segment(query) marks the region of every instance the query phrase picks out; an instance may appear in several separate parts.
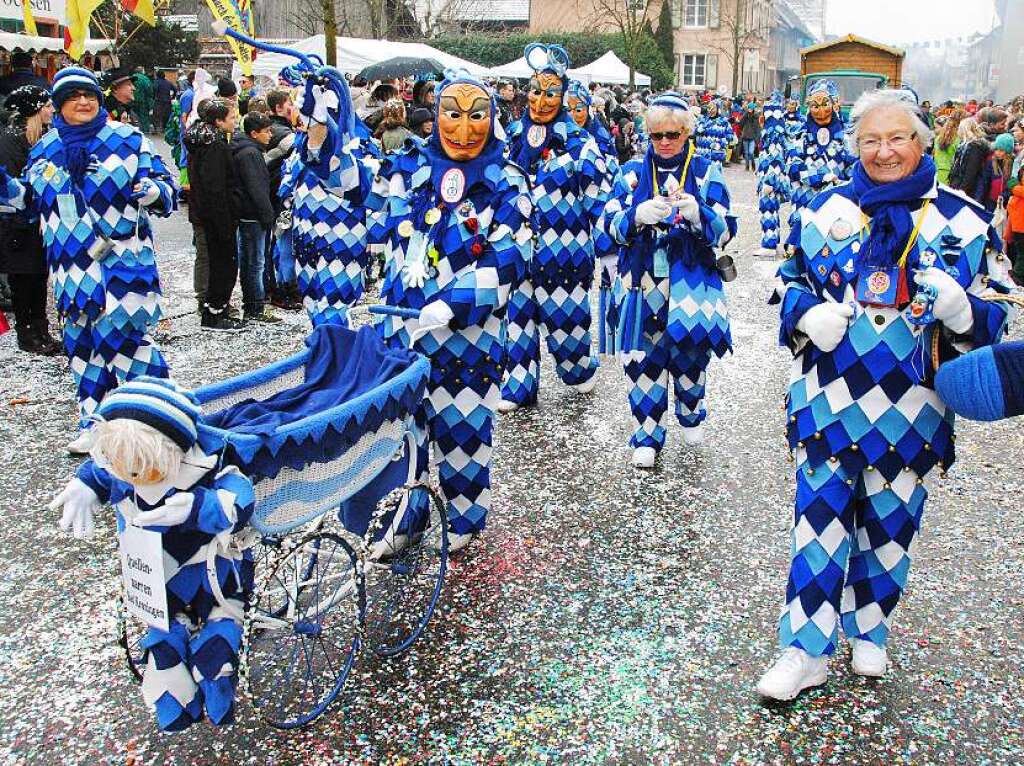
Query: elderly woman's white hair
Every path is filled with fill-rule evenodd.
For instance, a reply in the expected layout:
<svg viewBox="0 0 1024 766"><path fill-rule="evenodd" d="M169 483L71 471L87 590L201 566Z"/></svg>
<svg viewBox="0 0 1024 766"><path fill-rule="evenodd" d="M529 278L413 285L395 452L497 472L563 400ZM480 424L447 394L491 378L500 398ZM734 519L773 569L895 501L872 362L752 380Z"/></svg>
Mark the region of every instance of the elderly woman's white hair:
<svg viewBox="0 0 1024 766"><path fill-rule="evenodd" d="M850 113L850 121L845 134L846 145L850 152L859 157L859 131L860 123L866 115L883 108L895 108L904 112L910 119L917 138L923 149L930 147L933 140L933 132L922 119L919 107L908 91L895 89L882 89L866 92L857 99Z"/></svg>
<svg viewBox="0 0 1024 766"><path fill-rule="evenodd" d="M696 127L696 117L693 110L686 111L662 105L653 105L646 108L643 115L645 127L648 134L652 131L652 126L662 126L669 123L684 131L688 135L692 136Z"/></svg>

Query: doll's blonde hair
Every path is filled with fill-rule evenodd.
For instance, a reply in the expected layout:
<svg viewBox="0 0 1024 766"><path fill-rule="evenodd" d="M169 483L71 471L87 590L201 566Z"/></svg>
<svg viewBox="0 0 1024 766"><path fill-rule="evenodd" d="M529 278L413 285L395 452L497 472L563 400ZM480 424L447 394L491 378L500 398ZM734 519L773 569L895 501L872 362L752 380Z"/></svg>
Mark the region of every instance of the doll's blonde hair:
<svg viewBox="0 0 1024 766"><path fill-rule="evenodd" d="M180 447L172 440L152 427L138 421L124 418L118 418L113 420L98 419L94 427L96 437L91 452L94 461L123 481L133 484L136 477L148 475L153 470L166 477L177 475L184 455ZM115 472L112 467L115 455L128 475L122 476Z"/></svg>

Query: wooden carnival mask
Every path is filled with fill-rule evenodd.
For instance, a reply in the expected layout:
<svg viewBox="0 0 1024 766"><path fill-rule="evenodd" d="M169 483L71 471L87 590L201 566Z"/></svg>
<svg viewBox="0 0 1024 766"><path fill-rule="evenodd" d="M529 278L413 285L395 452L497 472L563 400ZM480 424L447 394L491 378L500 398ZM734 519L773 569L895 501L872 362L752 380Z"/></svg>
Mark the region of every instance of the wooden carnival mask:
<svg viewBox="0 0 1024 766"><path fill-rule="evenodd" d="M547 72L543 72L533 76L530 81L530 89L528 94L529 114L532 121L538 124L545 124L551 122L558 114L562 106L563 88L562 79L557 75Z"/></svg>
<svg viewBox="0 0 1024 766"><path fill-rule="evenodd" d="M819 126L825 127L830 124L834 113L834 102L826 93L818 92L809 99L808 108L813 119Z"/></svg>
<svg viewBox="0 0 1024 766"><path fill-rule="evenodd" d="M567 105L571 116L578 126L582 128L586 126L587 120L589 116L589 111L587 105L580 99L574 96L569 96L567 100Z"/></svg>
<svg viewBox="0 0 1024 766"><path fill-rule="evenodd" d="M438 107L438 131L443 150L450 159L457 161L466 161L474 159L479 156L488 142L492 123L490 97L484 89L476 85L465 83L451 84L441 92Z"/></svg>

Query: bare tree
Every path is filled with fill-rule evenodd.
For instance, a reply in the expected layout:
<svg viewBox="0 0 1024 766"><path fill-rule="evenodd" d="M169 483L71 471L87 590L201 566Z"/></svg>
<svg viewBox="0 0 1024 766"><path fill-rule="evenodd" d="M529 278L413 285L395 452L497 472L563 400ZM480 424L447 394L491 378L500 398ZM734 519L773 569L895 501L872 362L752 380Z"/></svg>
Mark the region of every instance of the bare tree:
<svg viewBox="0 0 1024 766"><path fill-rule="evenodd" d="M625 62L629 68L629 87L633 87L643 41L651 22L652 15L656 15L660 8L659 0L593 0L594 14L594 21L598 28L612 28L618 31L622 39L625 56Z"/></svg>
<svg viewBox="0 0 1024 766"><path fill-rule="evenodd" d="M722 0L713 4L715 10L719 11L718 24L726 35L707 35L703 43L706 47L719 53L730 63L732 72L732 92L735 96L739 89L740 77L740 69L745 49L759 48L767 41L771 26L771 16L770 7L761 0Z"/></svg>
<svg viewBox="0 0 1024 766"><path fill-rule="evenodd" d="M408 4L423 36L427 38L436 37L454 29L464 32L485 28L489 20L487 12L490 3L480 0L412 0Z"/></svg>

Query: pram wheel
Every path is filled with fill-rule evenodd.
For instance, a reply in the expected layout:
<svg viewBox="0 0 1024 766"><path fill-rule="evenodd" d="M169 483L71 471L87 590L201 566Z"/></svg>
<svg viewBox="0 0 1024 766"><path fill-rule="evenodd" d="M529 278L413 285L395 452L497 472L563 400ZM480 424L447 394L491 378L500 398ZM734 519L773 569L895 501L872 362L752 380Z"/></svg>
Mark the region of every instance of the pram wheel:
<svg viewBox="0 0 1024 766"><path fill-rule="evenodd" d="M380 501L374 517L391 519L407 493L410 499L405 512L409 518L403 526L408 528L405 544L392 547L385 555L365 560L367 604L365 620L366 641L376 654L383 656L394 656L408 649L422 633L433 613L441 592L447 565L448 540L446 507L436 491L426 486L419 486L389 495ZM414 519L412 494L422 491L428 497L426 519Z"/></svg>
<svg viewBox="0 0 1024 766"><path fill-rule="evenodd" d="M262 578L246 612L243 642L243 670L253 704L271 725L284 730L299 727L314 721L338 695L351 671L360 647L360 626L365 604L365 594L355 552L345 540L333 533L313 532L302 537L298 543L286 547Z"/></svg>

